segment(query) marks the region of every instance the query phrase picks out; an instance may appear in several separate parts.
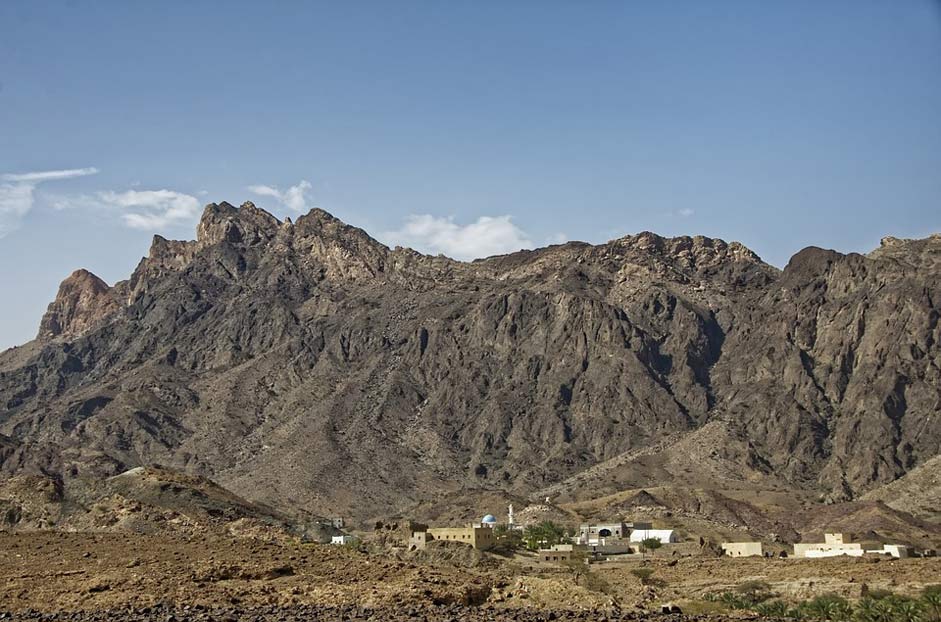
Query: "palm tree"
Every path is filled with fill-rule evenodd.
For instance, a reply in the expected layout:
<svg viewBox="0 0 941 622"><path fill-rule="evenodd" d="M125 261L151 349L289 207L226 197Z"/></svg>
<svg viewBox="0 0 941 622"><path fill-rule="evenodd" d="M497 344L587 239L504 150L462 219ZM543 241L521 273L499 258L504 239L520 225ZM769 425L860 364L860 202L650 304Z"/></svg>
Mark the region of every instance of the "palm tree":
<svg viewBox="0 0 941 622"><path fill-rule="evenodd" d="M876 608L876 601L871 598L867 597L860 600L855 610L854 617L857 622L876 622L877 615Z"/></svg>
<svg viewBox="0 0 941 622"><path fill-rule="evenodd" d="M923 613L920 605L917 601L909 600L904 600L899 602L895 606L895 618L896 622L921 622Z"/></svg>
<svg viewBox="0 0 941 622"><path fill-rule="evenodd" d="M924 608L925 618L928 622L941 622L941 585L930 585L923 588L921 600Z"/></svg>
<svg viewBox="0 0 941 622"><path fill-rule="evenodd" d="M896 604L890 598L886 598L875 601L873 608L875 614L872 622L895 622L895 614Z"/></svg>
<svg viewBox="0 0 941 622"><path fill-rule="evenodd" d="M825 594L815 598L806 604L804 608L809 617L821 620L829 620L835 622L843 622L851 619L853 611L851 605L843 598L837 595L831 594Z"/></svg>

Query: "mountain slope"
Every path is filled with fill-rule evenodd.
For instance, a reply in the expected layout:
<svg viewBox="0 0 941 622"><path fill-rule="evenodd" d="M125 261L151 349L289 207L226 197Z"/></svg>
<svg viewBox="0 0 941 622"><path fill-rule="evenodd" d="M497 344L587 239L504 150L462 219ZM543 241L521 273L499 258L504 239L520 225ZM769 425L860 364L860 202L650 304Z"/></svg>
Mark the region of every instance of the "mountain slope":
<svg viewBox="0 0 941 622"><path fill-rule="evenodd" d="M939 402L938 305L940 240L890 241L868 257L807 248L780 273L742 245L699 237L666 239L646 232L597 246L574 243L464 263L387 247L320 210L284 223L248 202L239 209L225 203L207 205L194 242L169 241L159 237L129 279L109 287L81 274L49 308L38 341L0 355L0 472L40 471L64 477L109 476L139 465L160 464L208 477L252 501L326 515L383 516L459 490L486 489L527 496L595 465L721 421L725 434L699 436L716 445L703 450L733 461L747 455L751 474L845 499L896 478L940 452ZM734 477L729 468L716 468L714 477Z"/></svg>
<svg viewBox="0 0 941 622"><path fill-rule="evenodd" d="M918 517L941 522L941 456L937 456L920 465L901 478L867 493L863 496L864 500L884 502L888 506L896 510L908 512Z"/></svg>

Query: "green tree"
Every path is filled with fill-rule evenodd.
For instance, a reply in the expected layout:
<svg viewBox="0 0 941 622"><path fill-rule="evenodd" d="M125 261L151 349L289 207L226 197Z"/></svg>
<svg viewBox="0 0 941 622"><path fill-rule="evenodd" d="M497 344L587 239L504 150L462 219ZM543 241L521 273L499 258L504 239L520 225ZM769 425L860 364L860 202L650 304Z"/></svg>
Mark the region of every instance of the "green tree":
<svg viewBox="0 0 941 622"><path fill-rule="evenodd" d="M658 549L662 546L662 542L657 538L645 538L640 543L640 548L644 558L647 551L654 551Z"/></svg>
<svg viewBox="0 0 941 622"><path fill-rule="evenodd" d="M547 520L537 524L528 526L523 533L523 541L529 550L536 550L542 547L549 547L562 542L565 537L565 528L551 521Z"/></svg>
<svg viewBox="0 0 941 622"><path fill-rule="evenodd" d="M493 550L507 554L511 554L523 545L523 538L520 531L516 530L510 529L505 525L497 525L494 529L495 546Z"/></svg>

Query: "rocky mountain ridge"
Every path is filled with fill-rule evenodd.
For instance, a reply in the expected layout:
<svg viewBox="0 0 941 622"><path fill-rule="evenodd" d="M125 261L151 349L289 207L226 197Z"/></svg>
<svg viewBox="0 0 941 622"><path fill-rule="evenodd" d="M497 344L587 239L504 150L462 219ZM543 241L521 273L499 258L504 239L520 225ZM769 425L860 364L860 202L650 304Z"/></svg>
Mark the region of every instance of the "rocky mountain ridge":
<svg viewBox="0 0 941 622"><path fill-rule="evenodd" d="M532 495L600 464L628 489L644 477L687 480L706 461L712 479L772 482L844 501L893 480L941 453L941 374L939 312L941 237L907 241L889 239L867 256L806 248L780 272L740 244L700 237L665 238L646 232L598 245L571 243L465 263L385 246L319 209L284 223L248 202L239 208L223 203L207 205L194 241L169 241L158 236L130 278L109 287L86 271L69 276L43 319L37 342L0 354L0 473L41 472L59 477L111 476L137 466L160 464L212 479L250 500L324 515L383 516L450 493L477 489ZM689 437L689 452L654 459L643 469L632 456L669 439Z"/></svg>

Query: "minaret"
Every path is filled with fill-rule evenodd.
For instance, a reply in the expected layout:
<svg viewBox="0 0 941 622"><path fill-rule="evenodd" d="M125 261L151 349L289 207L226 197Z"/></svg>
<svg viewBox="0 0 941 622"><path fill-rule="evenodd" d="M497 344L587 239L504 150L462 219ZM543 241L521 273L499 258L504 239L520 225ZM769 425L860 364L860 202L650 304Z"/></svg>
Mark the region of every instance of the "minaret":
<svg viewBox="0 0 941 622"><path fill-rule="evenodd" d="M514 526L514 513L513 506L514 505L510 504L508 510L508 526L511 530Z"/></svg>

